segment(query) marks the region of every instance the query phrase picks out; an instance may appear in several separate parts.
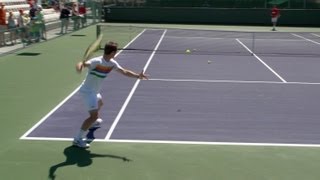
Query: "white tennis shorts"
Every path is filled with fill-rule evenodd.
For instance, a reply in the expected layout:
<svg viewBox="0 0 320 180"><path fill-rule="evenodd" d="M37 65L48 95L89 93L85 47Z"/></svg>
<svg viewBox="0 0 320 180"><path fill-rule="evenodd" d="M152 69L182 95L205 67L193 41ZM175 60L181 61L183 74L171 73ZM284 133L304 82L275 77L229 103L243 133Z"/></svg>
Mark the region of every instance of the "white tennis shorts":
<svg viewBox="0 0 320 180"><path fill-rule="evenodd" d="M93 110L97 110L98 108L98 101L102 99L102 97L100 93L97 94L92 92L82 92L79 94L81 94L87 109L89 111Z"/></svg>
<svg viewBox="0 0 320 180"><path fill-rule="evenodd" d="M271 19L272 24L273 23L276 23L278 19L278 17L275 17Z"/></svg>

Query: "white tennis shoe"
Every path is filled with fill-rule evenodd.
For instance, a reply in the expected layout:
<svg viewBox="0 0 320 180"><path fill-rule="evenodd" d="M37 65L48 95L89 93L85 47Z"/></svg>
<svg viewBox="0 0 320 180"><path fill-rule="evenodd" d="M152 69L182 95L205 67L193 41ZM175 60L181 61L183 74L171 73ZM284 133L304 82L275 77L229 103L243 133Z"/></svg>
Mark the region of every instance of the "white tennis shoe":
<svg viewBox="0 0 320 180"><path fill-rule="evenodd" d="M85 141L81 139L76 139L76 137L73 141L73 146L76 146L82 148L89 148L90 146L90 144L89 144Z"/></svg>

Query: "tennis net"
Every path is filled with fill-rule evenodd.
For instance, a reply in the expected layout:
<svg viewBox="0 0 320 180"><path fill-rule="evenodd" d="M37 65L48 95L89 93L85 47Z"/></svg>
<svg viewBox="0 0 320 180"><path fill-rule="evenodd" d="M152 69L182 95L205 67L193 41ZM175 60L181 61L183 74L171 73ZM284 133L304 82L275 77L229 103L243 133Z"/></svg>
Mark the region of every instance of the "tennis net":
<svg viewBox="0 0 320 180"><path fill-rule="evenodd" d="M101 24L97 24L97 35L103 32L104 36L103 43L114 41L119 44L119 48L129 53L149 53L154 50L155 46L160 39L162 39L160 44L155 53L170 54L182 54L189 53L201 55L201 54L208 55L214 54L223 55L252 55L254 54L262 56L320 56L320 32L270 32L234 31L228 31L201 29L185 29L172 27L150 26L115 25Z"/></svg>

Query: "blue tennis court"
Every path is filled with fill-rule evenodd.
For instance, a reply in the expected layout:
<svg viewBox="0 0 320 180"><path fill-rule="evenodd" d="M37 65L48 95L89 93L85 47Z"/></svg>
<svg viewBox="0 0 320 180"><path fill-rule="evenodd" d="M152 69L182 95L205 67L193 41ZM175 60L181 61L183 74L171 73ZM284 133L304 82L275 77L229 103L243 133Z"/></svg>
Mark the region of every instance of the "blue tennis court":
<svg viewBox="0 0 320 180"><path fill-rule="evenodd" d="M105 81L102 90L103 100L105 104L100 112L101 117L104 121L102 126L95 134L98 141L145 142L235 144L244 144L297 145L318 146L320 142L319 102L316 98L320 89L320 76L319 67L320 43L319 34L311 33L266 33L232 32L174 29L143 29L125 48L132 50L121 50L116 58L120 65L136 71L145 70L150 76L149 80L139 80L127 78L113 72ZM81 99L76 90L20 138L24 139L55 140L71 140L87 115Z"/></svg>

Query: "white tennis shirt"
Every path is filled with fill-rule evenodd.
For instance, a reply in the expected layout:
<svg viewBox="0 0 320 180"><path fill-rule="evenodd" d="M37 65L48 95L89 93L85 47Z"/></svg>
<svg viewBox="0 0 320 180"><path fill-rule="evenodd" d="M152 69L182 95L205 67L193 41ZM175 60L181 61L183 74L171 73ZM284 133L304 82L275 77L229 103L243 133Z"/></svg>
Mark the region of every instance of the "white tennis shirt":
<svg viewBox="0 0 320 180"><path fill-rule="evenodd" d="M108 75L112 70L121 69L123 68L113 59L109 59L111 60L107 61L102 57L104 56L100 56L91 59L87 61L87 64L89 64L88 68L88 72L85 79L81 85L80 90L80 92L92 92L97 93L99 92L101 88L102 82Z"/></svg>

